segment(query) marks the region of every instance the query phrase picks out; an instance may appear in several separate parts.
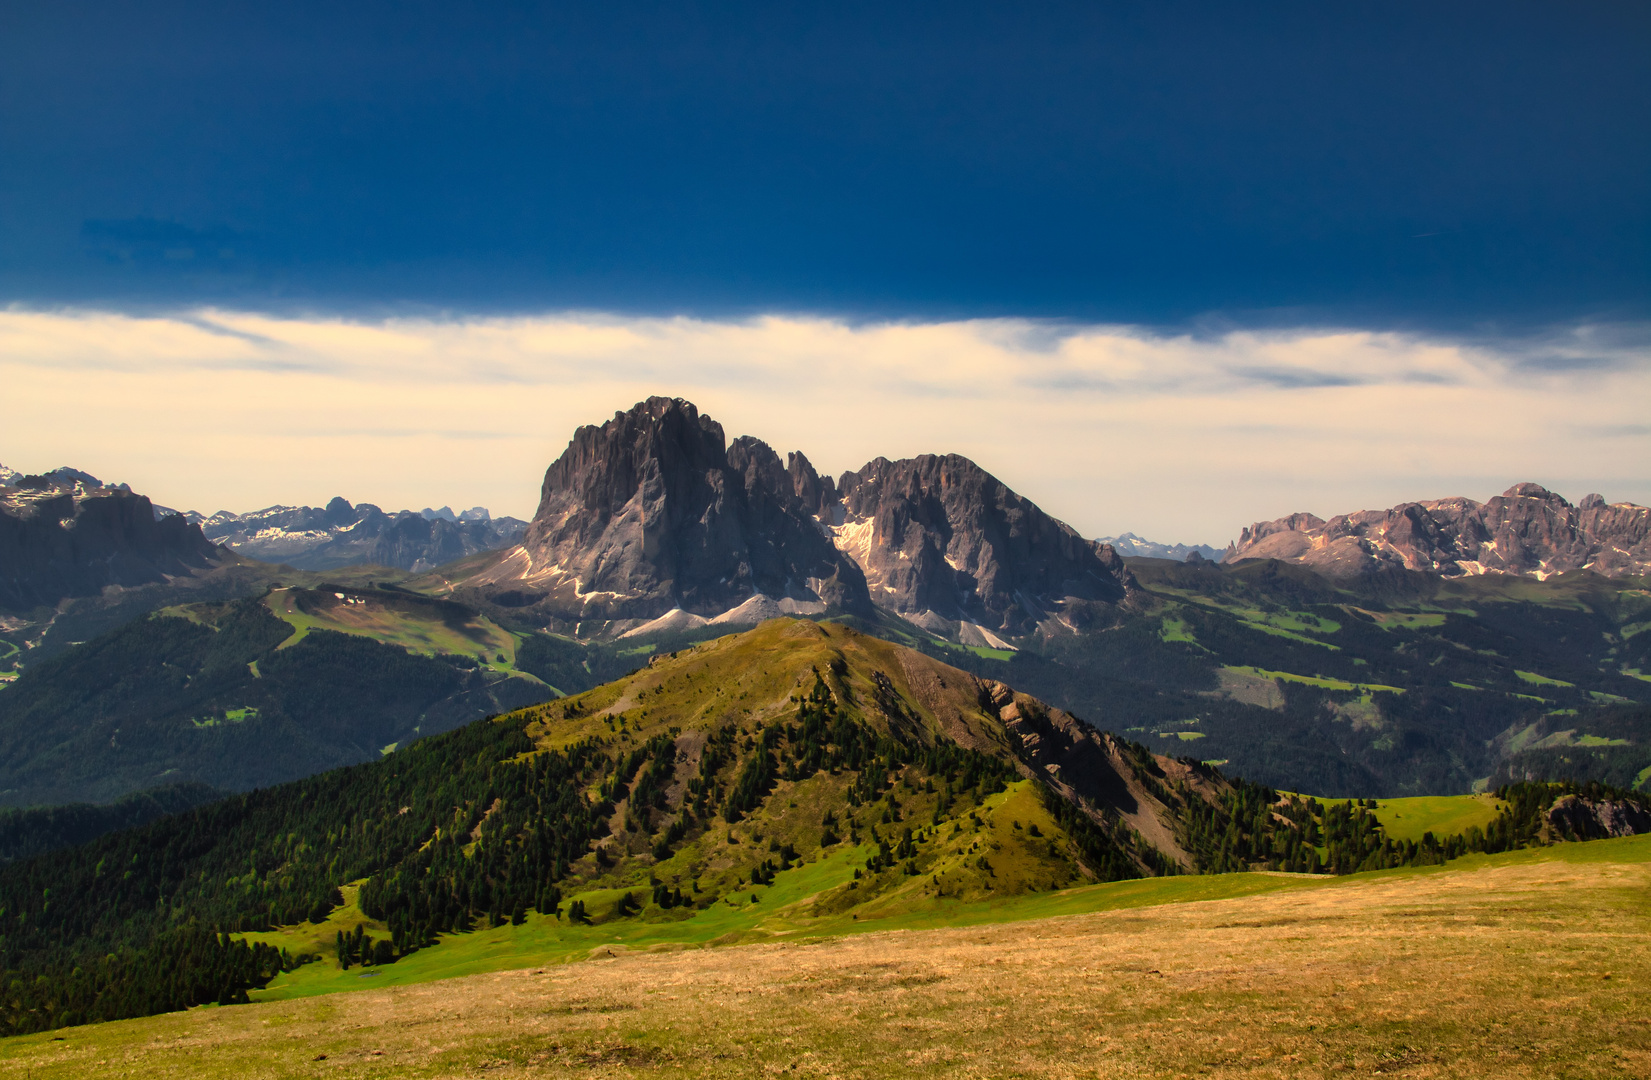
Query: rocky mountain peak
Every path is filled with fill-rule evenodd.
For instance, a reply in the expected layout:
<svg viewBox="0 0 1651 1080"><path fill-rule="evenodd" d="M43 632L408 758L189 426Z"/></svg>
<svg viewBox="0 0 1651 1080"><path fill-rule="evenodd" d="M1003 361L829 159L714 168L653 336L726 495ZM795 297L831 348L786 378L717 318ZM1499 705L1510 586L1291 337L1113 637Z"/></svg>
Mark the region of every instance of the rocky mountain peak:
<svg viewBox="0 0 1651 1080"><path fill-rule="evenodd" d="M719 615L759 595L791 601L793 610L823 610L826 605L869 610L863 580L838 554L796 492L796 484L772 448L749 436L727 445L722 427L685 400L653 397L601 425L578 428L565 452L547 470L538 510L518 553L482 577L524 583L544 589L551 605L586 618L656 618L675 608L703 617Z"/></svg>
<svg viewBox="0 0 1651 1080"><path fill-rule="evenodd" d="M1050 623L1078 629L1095 619L1097 606L1124 601L1131 581L1112 548L1088 541L969 459L953 455L926 455L894 462L881 457L838 481L842 521L833 528L841 547L860 565L880 602L925 625L936 620L971 622L996 634L1022 635Z"/></svg>
<svg viewBox="0 0 1651 1080"><path fill-rule="evenodd" d="M604 424L579 427L566 450L548 469L542 486L540 505L530 529L530 538L554 513L578 507L586 511L612 513L622 510L645 484L658 497L692 490L698 477L727 466L726 440L720 424L700 416L692 402L653 396Z"/></svg>
<svg viewBox="0 0 1651 1080"><path fill-rule="evenodd" d="M1363 511L1323 520L1304 513L1245 528L1224 561L1265 558L1304 563L1334 576L1358 576L1393 568L1424 571L1449 576L1502 573L1544 577L1582 568L1607 576L1651 573L1651 509L1628 503L1612 504L1594 493L1575 506L1539 483L1518 483L1484 503L1461 497L1403 504L1384 511Z"/></svg>
<svg viewBox="0 0 1651 1080"><path fill-rule="evenodd" d="M322 519L327 525L335 528L352 523L357 519L357 509L341 496L336 496L327 503L322 515Z"/></svg>
<svg viewBox="0 0 1651 1080"><path fill-rule="evenodd" d="M929 455L897 462L880 457L835 483L796 450L782 458L763 441L746 435L727 443L722 427L683 399L654 397L602 424L581 427L545 475L539 509L520 546L466 577L464 584L505 591L558 618L612 620L725 621L738 612L821 610L828 607L869 612L874 604L945 635L1002 647L1001 633L1069 632L1093 621L1126 597L1131 579L1112 548L1087 541L965 457Z"/></svg>

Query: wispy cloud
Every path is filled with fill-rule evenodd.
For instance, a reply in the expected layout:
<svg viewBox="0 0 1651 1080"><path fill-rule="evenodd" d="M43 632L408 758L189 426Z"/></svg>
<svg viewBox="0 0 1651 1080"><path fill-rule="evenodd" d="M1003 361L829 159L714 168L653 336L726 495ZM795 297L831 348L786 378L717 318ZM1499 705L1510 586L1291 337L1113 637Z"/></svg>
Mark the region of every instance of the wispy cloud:
<svg viewBox="0 0 1651 1080"><path fill-rule="evenodd" d="M486 320L277 318L250 312L200 310L166 317L0 310L0 383L8 400L0 461L28 469L71 463L133 483L166 504L209 510L346 496L387 505L487 504L498 512L531 513L542 471L578 424L597 422L655 392L691 398L734 434L756 434L782 451L802 449L825 470L856 468L875 455L964 452L1091 535L1128 530L1169 539L1220 541L1253 519L1304 509L1324 513L1455 493L1482 498L1520 480L1650 502L1651 341L1635 327L1571 326L1531 340L1452 341L1354 329L1241 330L1164 336L1136 327L1003 320L883 324L772 316L729 322L584 314Z"/></svg>

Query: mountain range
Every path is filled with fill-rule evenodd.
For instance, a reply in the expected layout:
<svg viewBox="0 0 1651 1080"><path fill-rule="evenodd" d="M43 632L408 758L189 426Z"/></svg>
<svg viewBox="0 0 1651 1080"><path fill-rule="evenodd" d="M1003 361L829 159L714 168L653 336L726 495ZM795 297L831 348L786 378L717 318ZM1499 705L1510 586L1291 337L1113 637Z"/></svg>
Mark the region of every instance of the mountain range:
<svg viewBox="0 0 1651 1080"><path fill-rule="evenodd" d="M1263 782L1326 793L1386 795L1460 792L1498 777L1593 776L1631 787L1650 777L1651 592L1619 562L1583 555L1609 540L1631 554L1642 508L1587 499L1581 508L1527 485L1484 505L1456 499L1322 522L1306 516L1252 528L1224 560L1143 558L1082 537L964 457L927 455L822 477L800 451L782 456L749 436L732 439L687 401L656 397L578 432L545 474L538 510L516 541L426 570L345 566L321 571L264 563L217 543L184 515L161 516L142 497L69 470L0 487L0 530L14 538L10 601L0 613L0 744L11 746L0 802L106 800L175 780L239 790L357 759L514 703L583 691L658 655L779 616L836 620L1006 683L1170 756L1191 752ZM344 558L363 522L439 531L498 524L474 511L385 514L335 498L330 505L238 517L241 535L313 533L322 558ZM408 684L428 687L399 720L363 709L336 714L293 688L335 680L343 638L365 639L380 651L357 668L368 695L402 701L400 656L436 664ZM1496 534L1491 546L1520 557L1477 562L1478 574L1405 557L1401 523L1452 515ZM235 600L258 600L267 624L227 682L187 626L221 628ZM110 659L186 675L195 689L175 700ZM226 765L202 747L219 742L241 747ZM1591 566L1554 572L1567 557Z"/></svg>
<svg viewBox="0 0 1651 1080"><path fill-rule="evenodd" d="M216 1002L232 1005L276 977L336 990L427 950L445 951L482 926L558 936L567 928L690 925L687 940L732 940L768 911L794 925L851 929L862 919L920 917L1098 882L1255 869L1309 875L1437 864L1464 854L1651 829L1651 759L1651 587L1634 572L1641 507L1567 502L1529 484L1485 505L1452 499L1324 522L1303 515L1250 529L1222 561L1143 557L1082 537L964 457L924 455L822 478L803 454L736 437L681 399L655 398L580 430L546 473L537 513L518 533L478 511L388 514L346 502L195 520L73 470L8 478L0 490L1 623L0 810L1 1030L16 1033ZM1395 839L1369 797L1475 791L1451 806L1477 823ZM285 542L310 568L260 562ZM460 557L427 568L437 540Z"/></svg>
<svg viewBox="0 0 1651 1080"><path fill-rule="evenodd" d="M448 509L386 513L371 503L352 504L337 496L324 507L275 506L242 514L221 511L205 517L192 511L180 515L199 526L206 537L246 557L308 570L325 571L356 565L382 566L418 572L470 555L516 542L527 524L512 517L493 518L486 508L477 507L457 515Z"/></svg>
<svg viewBox="0 0 1651 1080"><path fill-rule="evenodd" d="M1247 527L1225 555L1227 563L1250 559L1275 559L1303 564L1336 578L1376 574L1395 569L1428 572L1446 577L1487 574L1527 575L1541 580L1567 571L1586 570L1606 577L1644 576L1651 572L1651 509L1630 503L1608 503L1601 494L1588 494L1576 505L1535 483L1520 483L1483 503L1460 497L1402 504L1391 509L1339 515L1326 521L1305 512Z"/></svg>
<svg viewBox="0 0 1651 1080"><path fill-rule="evenodd" d="M444 585L585 637L704 625L749 606L755 619L769 614L885 611L950 639L1004 646L1003 637L1074 631L1110 621L1130 596L1131 578L1114 549L1083 538L964 457L930 455L898 461L879 458L836 479L821 477L801 451L781 459L767 444L747 436L728 442L721 426L682 399L651 398L600 426L582 427L546 473L538 509L519 544L443 571Z"/></svg>
<svg viewBox="0 0 1651 1080"><path fill-rule="evenodd" d="M1181 543L1167 544L1145 539L1127 531L1116 537L1102 537L1096 542L1112 546L1122 557L1151 558L1184 561L1195 554L1200 558L1211 561L1221 561L1226 550L1203 544L1187 544Z"/></svg>

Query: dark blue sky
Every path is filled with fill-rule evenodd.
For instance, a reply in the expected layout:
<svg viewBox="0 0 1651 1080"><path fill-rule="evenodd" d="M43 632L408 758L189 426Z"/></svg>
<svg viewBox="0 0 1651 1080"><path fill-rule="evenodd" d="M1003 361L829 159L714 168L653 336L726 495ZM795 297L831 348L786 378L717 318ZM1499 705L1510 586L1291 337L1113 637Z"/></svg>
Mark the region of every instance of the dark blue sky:
<svg viewBox="0 0 1651 1080"><path fill-rule="evenodd" d="M165 308L203 304L366 313L415 307L465 313L581 308L722 315L774 309L872 317L1026 315L1171 324L1203 319L1509 330L1539 322L1647 317L1651 285L1651 8L1642 3L1084 4L601 4L0 2L0 302Z"/></svg>

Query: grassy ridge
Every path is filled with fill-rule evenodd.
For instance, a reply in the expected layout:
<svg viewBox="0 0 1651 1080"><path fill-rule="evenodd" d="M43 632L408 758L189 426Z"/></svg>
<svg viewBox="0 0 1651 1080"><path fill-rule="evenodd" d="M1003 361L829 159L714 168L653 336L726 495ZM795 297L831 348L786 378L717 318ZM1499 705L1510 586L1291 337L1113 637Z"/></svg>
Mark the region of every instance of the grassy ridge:
<svg viewBox="0 0 1651 1080"><path fill-rule="evenodd" d="M357 969L341 970L331 960L279 976L253 999L273 1000L381 986L409 985L437 979L584 959L608 949L648 950L763 940L815 939L875 929L914 929L1014 921L1161 904L1234 898L1281 890L1324 887L1341 879L1302 874L1240 873L1159 878L1076 886L1052 891L1014 893L968 901L936 896L922 887L900 889L850 910L820 915L820 898L847 886L876 848L844 846L777 876L773 884L745 889L685 918L657 911L641 919L607 920L605 915L632 886L579 893L598 920L593 926L531 912L524 923L443 936L439 944L369 974ZM1391 840L1416 841L1429 832L1441 837L1488 826L1505 804L1487 795L1424 797L1378 801L1375 815ZM363 925L371 935L384 936L385 926L366 917L354 903L354 889L346 889L346 903L318 928L307 924L244 937L296 953L329 951L334 934ZM1025 782L986 800L980 811L986 844L1011 828L1012 819L1032 823L1038 812ZM1585 858L1574 844L1539 850L1561 861ZM1450 866L1498 865L1503 856L1466 856ZM1003 868L1011 882L1026 872Z"/></svg>
<svg viewBox="0 0 1651 1080"><path fill-rule="evenodd" d="M836 852L826 860L783 874L774 886L757 889L759 903L722 902L683 921L626 920L586 926L531 913L522 926L507 925L444 937L442 943L384 968L341 970L331 962L306 965L250 995L254 1001L278 1001L323 994L408 985L475 974L581 961L616 953L734 945L760 941L812 941L868 932L987 925L1160 905L1236 898L1286 890L1324 887L1338 878L1259 873L1158 878L1080 886L1049 893L1018 894L991 900L963 901L931 898L928 902L885 906L880 913L809 917L806 906L820 892L847 882L857 859L862 862L871 852L863 848ZM317 941L321 936L300 928L245 936L291 950ZM379 931L383 929L348 905L324 925L327 940L338 929L351 929L359 922ZM617 900L618 890L609 895L583 894L593 905Z"/></svg>

